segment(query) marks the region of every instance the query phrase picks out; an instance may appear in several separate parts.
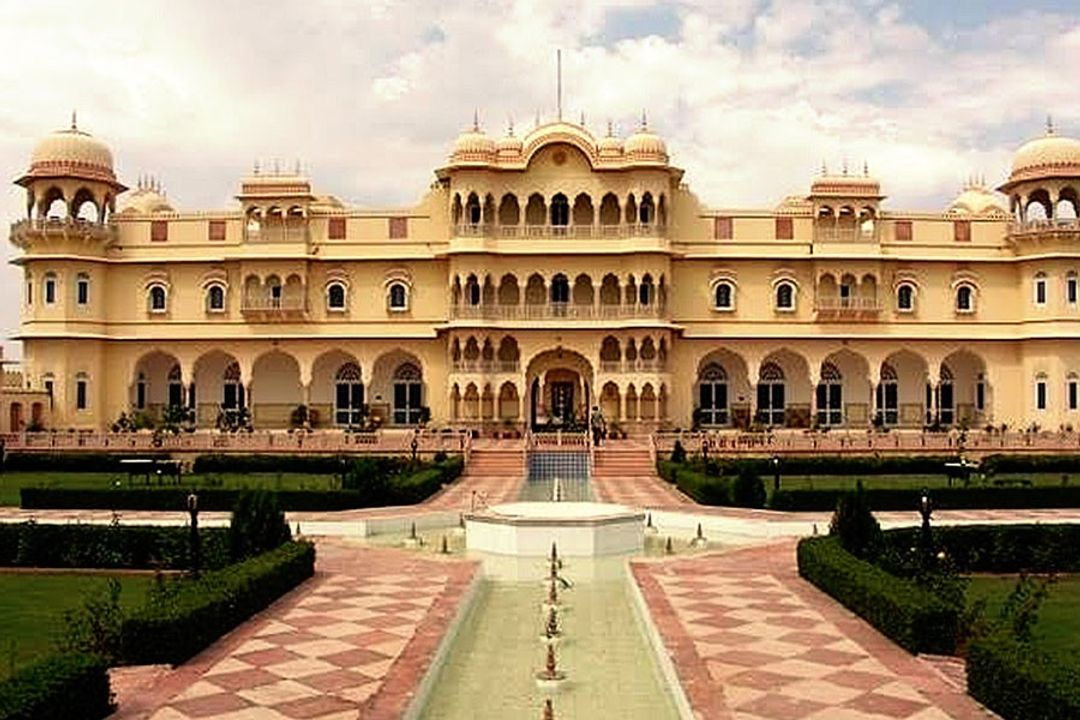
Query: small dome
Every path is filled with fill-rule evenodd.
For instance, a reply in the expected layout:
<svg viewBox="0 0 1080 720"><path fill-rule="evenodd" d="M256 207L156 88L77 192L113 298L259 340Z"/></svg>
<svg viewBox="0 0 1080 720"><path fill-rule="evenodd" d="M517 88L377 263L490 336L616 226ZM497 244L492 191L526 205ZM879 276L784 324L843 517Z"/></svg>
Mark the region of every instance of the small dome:
<svg viewBox="0 0 1080 720"><path fill-rule="evenodd" d="M624 145L622 139L611 134L609 127L609 134L602 138L598 142L598 151L600 156L606 158L621 157L624 152Z"/></svg>
<svg viewBox="0 0 1080 720"><path fill-rule="evenodd" d="M662 138L649 130L644 122L639 130L627 138L624 144L624 152L627 158L632 161L636 160L666 163L668 159L666 146Z"/></svg>
<svg viewBox="0 0 1080 720"><path fill-rule="evenodd" d="M460 163L487 163L493 161L497 152L495 142L489 137L474 123L472 128L458 136L455 142L451 156L451 162Z"/></svg>
<svg viewBox="0 0 1080 720"><path fill-rule="evenodd" d="M73 123L72 128L56 131L39 141L32 152L28 177L54 177L67 176L116 183L112 153L106 144L87 133L77 129Z"/></svg>
<svg viewBox="0 0 1080 720"><path fill-rule="evenodd" d="M511 133L505 136L498 141L497 152L500 157L516 157L520 155L522 151L523 143L521 139Z"/></svg>
<svg viewBox="0 0 1080 720"><path fill-rule="evenodd" d="M985 187L977 184L969 184L950 204L948 212L952 214L977 216L1004 215L1005 211L996 194Z"/></svg>
<svg viewBox="0 0 1080 720"><path fill-rule="evenodd" d="M140 185L134 192L127 194L123 203L119 210L119 214L135 214L146 215L158 213L176 212L165 196L155 185Z"/></svg>
<svg viewBox="0 0 1080 720"><path fill-rule="evenodd" d="M1080 140L1055 134L1052 127L1048 127L1046 135L1029 141L1020 147L1014 155L1009 179L1009 183L1025 180L1066 175L1080 176Z"/></svg>

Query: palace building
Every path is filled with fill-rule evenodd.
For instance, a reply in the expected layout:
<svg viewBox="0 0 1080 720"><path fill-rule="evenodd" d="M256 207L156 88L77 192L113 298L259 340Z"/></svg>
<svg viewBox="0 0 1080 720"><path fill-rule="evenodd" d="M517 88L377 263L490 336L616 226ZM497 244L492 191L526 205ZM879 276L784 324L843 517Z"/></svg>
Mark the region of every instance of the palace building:
<svg viewBox="0 0 1080 720"><path fill-rule="evenodd" d="M912 212L888 207L885 186L862 169L810 177L807 192L761 210L713 209L698 200L670 159L664 140L644 125L626 137L596 136L580 125L559 121L496 139L475 126L459 136L425 196L412 208L364 209L323 194L300 172L256 171L238 183L235 206L218 210L178 210L152 181L129 188L116 176L110 147L73 125L40 140L17 184L26 189L26 216L10 226L24 278L19 339L24 347L18 397L3 418L3 430L37 427L107 429L123 412L159 415L169 406L191 408L200 429L246 407L255 428L285 428L303 418L315 428L354 426L374 418L385 425L524 429L582 417L597 404L610 424L632 433L666 427L872 427L1080 425L1080 223L1080 142L1052 131L1020 146L999 193L973 182L946 208Z"/></svg>

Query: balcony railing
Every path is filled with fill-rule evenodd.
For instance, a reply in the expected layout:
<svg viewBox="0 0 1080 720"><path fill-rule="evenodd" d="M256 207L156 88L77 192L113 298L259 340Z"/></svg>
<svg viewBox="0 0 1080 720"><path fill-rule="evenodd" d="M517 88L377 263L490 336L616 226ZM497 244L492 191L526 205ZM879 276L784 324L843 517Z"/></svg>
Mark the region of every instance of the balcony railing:
<svg viewBox="0 0 1080 720"><path fill-rule="evenodd" d="M241 306L242 312L249 313L282 314L301 314L307 311L306 299L302 297L283 297L279 298L269 297L244 297Z"/></svg>
<svg viewBox="0 0 1080 720"><path fill-rule="evenodd" d="M856 227L837 227L814 225L814 242L847 242L854 243L858 242L869 243L878 242L878 236L877 229L866 231Z"/></svg>
<svg viewBox="0 0 1080 720"><path fill-rule="evenodd" d="M460 360L452 363L452 371L456 373L504 374L517 374L520 370L520 363L515 361Z"/></svg>
<svg viewBox="0 0 1080 720"><path fill-rule="evenodd" d="M538 320L608 320L631 319L660 319L663 315L663 309L658 305L578 305L567 303L550 303L539 305L459 305L450 307L450 317L454 320L519 320L523 321Z"/></svg>
<svg viewBox="0 0 1080 720"><path fill-rule="evenodd" d="M648 360L640 359L634 360L612 361L601 361L599 365L600 372L603 374L614 374L639 372L646 373L662 373L667 372L667 368L666 361L655 359Z"/></svg>
<svg viewBox="0 0 1080 720"><path fill-rule="evenodd" d="M623 238L643 237L652 238L665 237L667 226L653 223L605 225L511 225L461 223L455 226L455 235L459 237L516 238Z"/></svg>
<svg viewBox="0 0 1080 720"><path fill-rule="evenodd" d="M875 314L881 312L881 304L877 297L844 297L834 296L832 297L818 297L815 301L815 311L819 313L843 315Z"/></svg>
<svg viewBox="0 0 1080 720"><path fill-rule="evenodd" d="M1074 218L1061 218L1055 219L1020 221L1009 221L1008 229L1009 235L1041 234L1058 232L1069 233L1080 232L1080 219Z"/></svg>
<svg viewBox="0 0 1080 720"><path fill-rule="evenodd" d="M11 234L14 240L28 232L71 235L107 240L115 239L118 234L116 222L108 221L101 223L75 218L48 217L44 218L24 219L11 224Z"/></svg>

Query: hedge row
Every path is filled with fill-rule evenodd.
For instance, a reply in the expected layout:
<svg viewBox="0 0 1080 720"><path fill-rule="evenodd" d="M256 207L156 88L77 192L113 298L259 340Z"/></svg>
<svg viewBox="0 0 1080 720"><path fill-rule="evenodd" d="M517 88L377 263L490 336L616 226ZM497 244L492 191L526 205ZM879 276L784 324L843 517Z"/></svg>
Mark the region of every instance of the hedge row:
<svg viewBox="0 0 1080 720"><path fill-rule="evenodd" d="M168 459L168 453L131 454L96 452L57 452L53 453L37 452L9 452L4 459L4 469L18 471L36 471L118 473L127 471L120 461L126 459L142 459L153 457Z"/></svg>
<svg viewBox="0 0 1080 720"><path fill-rule="evenodd" d="M105 661L92 655L56 653L24 668L0 683L0 720L67 720L76 716L85 720L99 720L111 714L114 710Z"/></svg>
<svg viewBox="0 0 1080 720"><path fill-rule="evenodd" d="M780 471L782 475L861 475L944 474L944 463L956 461L955 456L862 456L855 457L822 455L808 456L781 456ZM706 470L709 475L736 476L745 469L763 477L773 477L774 469L771 458L710 457L706 465L697 455L688 464L700 471Z"/></svg>
<svg viewBox="0 0 1080 720"><path fill-rule="evenodd" d="M983 470L997 474L1006 473L1067 473L1080 472L1080 455L1013 455L998 454L985 457L982 461L981 466Z"/></svg>
<svg viewBox="0 0 1080 720"><path fill-rule="evenodd" d="M844 550L836 537L817 537L801 540L798 546L797 556L800 575L870 623L887 636L912 653L952 654L960 625L959 611L928 591L911 582L894 576L874 565L859 559Z"/></svg>
<svg viewBox="0 0 1080 720"><path fill-rule="evenodd" d="M125 616L121 627L120 656L123 663L136 665L164 663L178 664L193 656L249 617L267 607L281 596L314 574L315 546L304 542L289 542L276 549L222 569L207 573L198 579L187 579L175 585L175 591L156 598Z"/></svg>
<svg viewBox="0 0 1080 720"><path fill-rule="evenodd" d="M1075 720L1080 717L1080 667L1075 658L1067 658L1044 652L1008 637L996 636L977 640L971 644L967 659L967 684L969 694L1006 720Z"/></svg>
<svg viewBox="0 0 1080 720"><path fill-rule="evenodd" d="M191 470L196 474L223 473L275 473L282 472L314 474L340 474L350 460L349 456L333 456L254 454L235 455L229 454L209 454L196 456Z"/></svg>
<svg viewBox="0 0 1080 720"><path fill-rule="evenodd" d="M1080 525L1068 524L1012 524L1006 525L982 525L934 527L934 545L947 553L952 564L961 572L1011 573L1028 572L1044 573L1057 572L1080 572ZM903 528L886 531L883 535L889 544L901 550L918 546L919 528Z"/></svg>
<svg viewBox="0 0 1080 720"><path fill-rule="evenodd" d="M939 509L983 509L1080 508L1080 486L998 487L967 487L935 488L932 492L934 506ZM782 489L772 494L769 505L770 509L790 511L826 511L835 509L838 500L845 491L837 489ZM865 490L868 503L874 511L900 510L913 510L917 508L921 491L913 488L901 489L872 488Z"/></svg>
<svg viewBox="0 0 1080 720"><path fill-rule="evenodd" d="M336 511L383 505L403 505L421 502L435 492L445 483L451 482L460 475L464 463L459 456L409 474L403 474L389 478L386 494L373 495L365 490L273 490L280 508L289 511ZM20 506L25 509L91 509L180 511L185 509L189 489L174 487L98 488L22 487L20 491ZM234 507L238 498L246 490L226 488L204 488L198 490L200 509L210 511L229 511Z"/></svg>
<svg viewBox="0 0 1080 720"><path fill-rule="evenodd" d="M31 521L17 524L0 524L0 566L27 566L53 568L185 569L190 567L190 529L183 527L132 526L121 525L45 524ZM230 562L228 530L223 528L200 528L202 567L211 569L223 567Z"/></svg>
<svg viewBox="0 0 1080 720"><path fill-rule="evenodd" d="M731 505L731 483L729 479L707 475L687 465L682 465L668 462L660 474L677 486L679 490L699 503L706 505L718 505L722 506Z"/></svg>

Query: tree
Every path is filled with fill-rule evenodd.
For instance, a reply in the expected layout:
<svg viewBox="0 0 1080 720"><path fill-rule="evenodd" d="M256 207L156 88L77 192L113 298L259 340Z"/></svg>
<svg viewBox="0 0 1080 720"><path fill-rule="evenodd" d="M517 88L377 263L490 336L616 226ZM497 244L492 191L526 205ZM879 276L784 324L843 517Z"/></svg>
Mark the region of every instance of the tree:
<svg viewBox="0 0 1080 720"><path fill-rule="evenodd" d="M861 558L873 558L882 548L883 536L880 526L870 509L862 482L858 480L855 491L846 493L840 497L838 504L830 523L830 534L838 537L841 544L849 552Z"/></svg>

